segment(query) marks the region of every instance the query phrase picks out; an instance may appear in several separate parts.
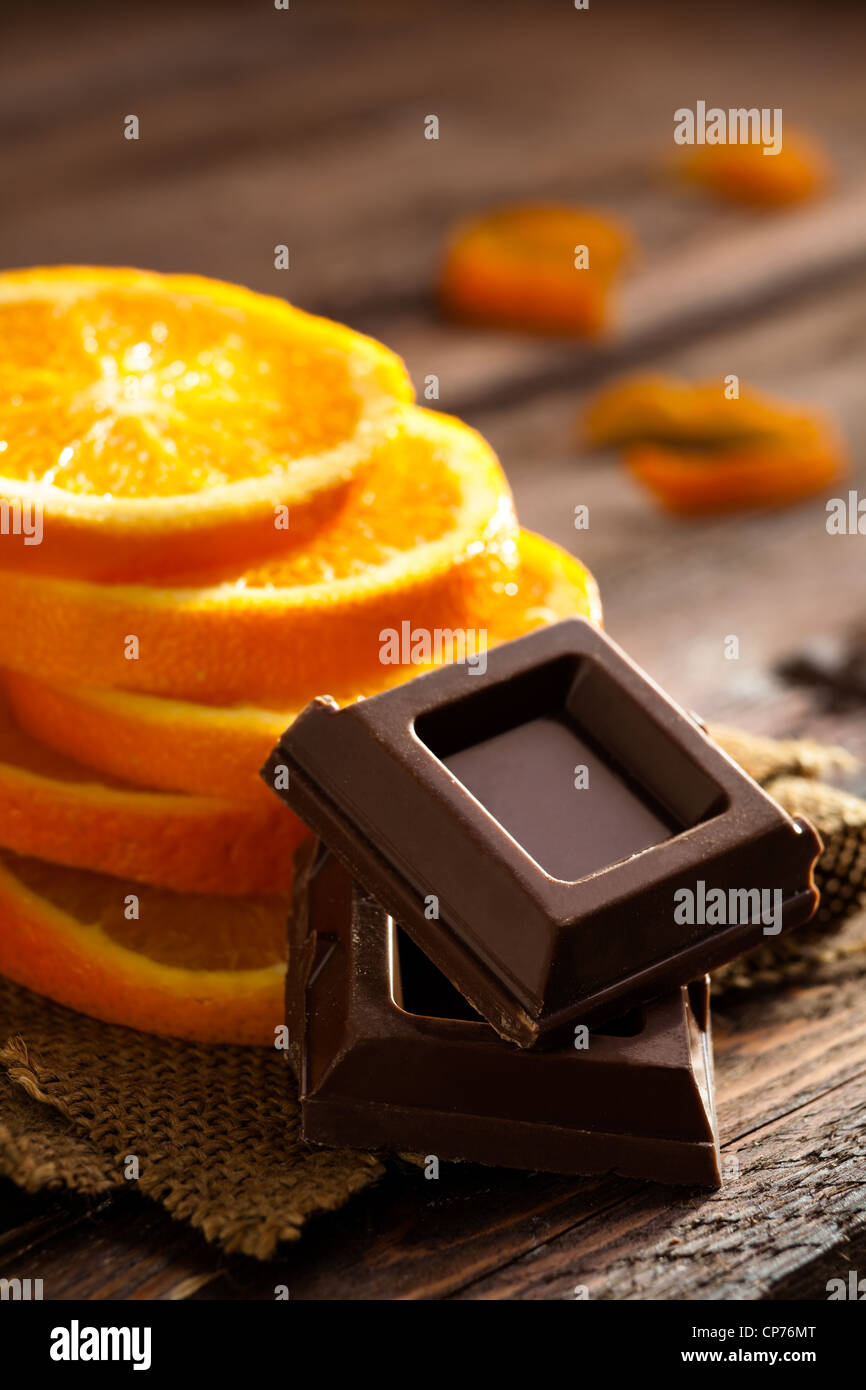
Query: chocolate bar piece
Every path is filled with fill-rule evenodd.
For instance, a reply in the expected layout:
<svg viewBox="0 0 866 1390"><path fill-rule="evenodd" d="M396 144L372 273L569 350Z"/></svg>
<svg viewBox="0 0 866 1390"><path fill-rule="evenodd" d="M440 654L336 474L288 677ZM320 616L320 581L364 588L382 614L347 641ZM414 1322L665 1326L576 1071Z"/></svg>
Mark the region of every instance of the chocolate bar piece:
<svg viewBox="0 0 866 1390"><path fill-rule="evenodd" d="M707 980L672 993L582 1038L588 1045L577 1049L574 1038L560 1049L520 1049L498 1037L376 901L357 885L320 843L299 852L287 998L290 1054L299 1082L303 1138L318 1144L404 1151L503 1166L575 1174L608 1172L678 1184L719 1186L719 1158L713 1106Z"/></svg>
<svg viewBox="0 0 866 1390"><path fill-rule="evenodd" d="M811 871L821 845L811 826L786 814L715 745L698 723L670 700L613 642L586 621L574 618L491 650L484 673L474 664L453 664L342 709L326 697L312 702L287 731L262 774L281 794L495 1029L521 1046L567 1037L575 1021L601 1021L699 977L763 940L808 920L818 901Z"/></svg>

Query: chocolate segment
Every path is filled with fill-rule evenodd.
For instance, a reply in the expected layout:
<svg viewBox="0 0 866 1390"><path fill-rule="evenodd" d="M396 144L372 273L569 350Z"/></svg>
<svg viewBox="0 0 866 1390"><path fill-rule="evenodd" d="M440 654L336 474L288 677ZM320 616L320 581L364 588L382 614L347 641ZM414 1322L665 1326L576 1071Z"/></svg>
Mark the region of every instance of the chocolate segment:
<svg viewBox="0 0 866 1390"><path fill-rule="evenodd" d="M318 1144L404 1151L503 1166L573 1174L610 1172L678 1184L719 1186L719 1154L712 1100L712 1066L705 979L688 989L680 989L590 1033L585 1050L570 1043L558 1049L520 1049L498 1037L375 901L321 845L303 850L297 872L296 909L291 935L287 1015L291 1058L299 1080L303 1138Z"/></svg>
<svg viewBox="0 0 866 1390"><path fill-rule="evenodd" d="M287 731L262 773L273 787L289 781L282 795L496 1030L522 1046L567 1035L576 1020L599 1021L695 979L761 941L767 925L775 935L808 919L818 902L811 871L821 845L810 826L787 815L713 743L704 731L593 625L574 618L490 651L484 674L466 663L448 666L341 710L327 698L312 702ZM768 899L779 907L772 924L761 918ZM691 896L694 913L677 905L680 890Z"/></svg>

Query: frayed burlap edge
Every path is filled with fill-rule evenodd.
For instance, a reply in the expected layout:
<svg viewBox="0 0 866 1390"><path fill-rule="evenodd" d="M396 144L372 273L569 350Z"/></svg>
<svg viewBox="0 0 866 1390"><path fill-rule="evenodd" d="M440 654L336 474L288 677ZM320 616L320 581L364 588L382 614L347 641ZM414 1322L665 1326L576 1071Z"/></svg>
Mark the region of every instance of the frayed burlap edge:
<svg viewBox="0 0 866 1390"><path fill-rule="evenodd" d="M225 1251L268 1259L281 1241L296 1240L309 1217L335 1209L380 1177L385 1168L375 1156L346 1150L314 1149L300 1141L295 1087L283 1055L267 1049L201 1046L153 1037L77 1015L5 981L0 981L0 1064L8 1080L32 1105L32 1136L43 1134L43 1148L33 1147L31 1165L20 1136L10 1163L0 1148L2 1171L31 1190L50 1176L42 1162L45 1152L54 1152L56 1168L71 1177L76 1162L88 1169L91 1192L97 1172L106 1186L130 1186L161 1203L172 1216L190 1223Z"/></svg>
<svg viewBox="0 0 866 1390"><path fill-rule="evenodd" d="M845 749L839 746L821 744L809 739L777 739L744 731L722 724L709 725L709 732L715 741L756 781L764 785L770 780L786 776L795 776L813 780L826 779L855 772L859 767L858 760Z"/></svg>
<svg viewBox="0 0 866 1390"><path fill-rule="evenodd" d="M53 1114L29 1096L26 1086L20 1085L20 1078L0 1077L0 1172L28 1192L64 1189L84 1195L101 1195L120 1186L115 1167L93 1144L76 1132L70 1122L60 1114Z"/></svg>
<svg viewBox="0 0 866 1390"><path fill-rule="evenodd" d="M866 901L866 802L816 779L854 771L859 763L842 748L824 746L809 740L775 740L716 725L709 730L714 738L789 814L809 818L822 839L823 847L814 875L822 898L814 920L787 936L768 942L713 972L712 987L715 996L734 990L772 987L807 978L834 977L866 970L866 927L848 930L852 918L861 911ZM845 939L834 939L845 928Z"/></svg>

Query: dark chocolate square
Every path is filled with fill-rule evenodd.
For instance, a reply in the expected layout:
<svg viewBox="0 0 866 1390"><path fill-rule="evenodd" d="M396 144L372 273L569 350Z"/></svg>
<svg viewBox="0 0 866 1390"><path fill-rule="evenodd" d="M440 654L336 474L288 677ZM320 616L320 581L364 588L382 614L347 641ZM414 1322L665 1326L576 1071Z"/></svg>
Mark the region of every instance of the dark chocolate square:
<svg viewBox="0 0 866 1390"><path fill-rule="evenodd" d="M713 743L704 731L594 626L574 618L491 650L485 673L465 663L447 666L341 710L326 697L310 704L287 731L262 774L276 787L289 778L282 795L498 1032L524 1046L567 1032L574 1021L608 1018L716 967L764 939L761 915L734 921L678 921L674 892L779 890L784 930L808 919L817 902L811 869L821 846L810 826L787 815Z"/></svg>
<svg viewBox="0 0 866 1390"><path fill-rule="evenodd" d="M498 1037L382 908L322 846L299 855L295 915L291 931L287 1018L292 1062L298 1076L303 1138L319 1144L404 1151L503 1166L577 1174L609 1172L672 1183L718 1186L721 1177L712 1097L712 1058L707 1007L708 981L679 990L592 1031L579 1050L572 1040L558 1049L521 1049Z"/></svg>

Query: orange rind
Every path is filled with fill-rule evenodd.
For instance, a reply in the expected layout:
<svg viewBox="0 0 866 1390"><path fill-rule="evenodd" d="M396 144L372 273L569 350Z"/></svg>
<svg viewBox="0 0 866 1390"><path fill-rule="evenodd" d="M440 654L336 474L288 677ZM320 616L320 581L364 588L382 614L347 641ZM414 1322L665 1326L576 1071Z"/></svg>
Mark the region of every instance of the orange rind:
<svg viewBox="0 0 866 1390"><path fill-rule="evenodd" d="M623 446L635 443L699 449L728 447L742 443L751 444L786 436L791 437L812 426L819 413L768 394L740 386L736 398L728 398L724 381L687 382L656 374L626 376L598 392L588 403L579 422L582 440L592 447Z"/></svg>
<svg viewBox="0 0 866 1390"><path fill-rule="evenodd" d="M591 447L623 446L627 467L671 511L686 514L785 505L822 490L845 474L845 448L829 418L823 412L738 386L738 395L729 399L723 382L687 383L656 375L628 377L604 389L590 401L579 423L582 440Z"/></svg>
<svg viewBox="0 0 866 1390"><path fill-rule="evenodd" d="M121 881L0 851L0 972L17 983L99 1020L202 1043L273 1046L284 1013L285 941L289 897L220 898L133 887Z"/></svg>
<svg viewBox="0 0 866 1390"><path fill-rule="evenodd" d="M811 198L822 192L830 182L831 168L827 155L815 139L790 127L784 127L781 150L776 154L765 154L761 142L692 145L684 148L678 166L682 177L728 199L766 207L783 205Z"/></svg>
<svg viewBox="0 0 866 1390"><path fill-rule="evenodd" d="M307 833L301 822L273 798L256 806L224 798L140 790L106 773L94 770L32 738L14 722L8 709L0 705L0 846L28 856L181 891L233 895L285 892L291 887L292 853Z"/></svg>
<svg viewBox="0 0 866 1390"><path fill-rule="evenodd" d="M632 250L631 236L621 224L599 213L578 207L554 204L517 206L491 212L458 228L448 248L440 275L439 296L445 311L458 318L538 332L594 336L607 326L612 285Z"/></svg>
<svg viewBox="0 0 866 1390"><path fill-rule="evenodd" d="M772 441L757 447L742 444L705 451L669 448L655 445L632 445L625 450L626 467L668 510L683 515L791 505L836 483L844 471L844 458L838 440L815 433L798 441Z"/></svg>

